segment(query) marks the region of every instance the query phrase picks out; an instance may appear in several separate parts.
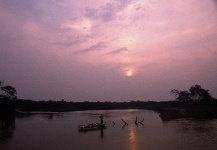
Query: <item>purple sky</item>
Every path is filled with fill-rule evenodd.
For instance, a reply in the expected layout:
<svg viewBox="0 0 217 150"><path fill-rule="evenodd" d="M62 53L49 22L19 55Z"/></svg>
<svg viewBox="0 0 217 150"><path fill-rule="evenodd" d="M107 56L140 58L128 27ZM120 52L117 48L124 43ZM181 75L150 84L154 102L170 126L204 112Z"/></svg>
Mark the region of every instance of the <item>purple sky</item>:
<svg viewBox="0 0 217 150"><path fill-rule="evenodd" d="M59 100L64 99L67 101L115 101L148 100L160 101L173 100L174 96L169 94L171 89L188 90L192 85L199 84L205 89L209 89L213 96L217 99L217 2L213 0L110 0L0 0L0 80L7 84L14 86L17 90L19 98L39 100Z"/></svg>

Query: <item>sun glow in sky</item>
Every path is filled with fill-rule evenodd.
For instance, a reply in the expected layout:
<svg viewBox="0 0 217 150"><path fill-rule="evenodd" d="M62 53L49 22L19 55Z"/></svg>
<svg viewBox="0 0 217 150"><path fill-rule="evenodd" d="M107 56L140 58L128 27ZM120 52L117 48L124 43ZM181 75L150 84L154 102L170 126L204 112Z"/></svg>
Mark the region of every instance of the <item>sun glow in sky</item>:
<svg viewBox="0 0 217 150"><path fill-rule="evenodd" d="M127 76L132 76L133 75L132 70L127 70Z"/></svg>
<svg viewBox="0 0 217 150"><path fill-rule="evenodd" d="M127 69L125 72L126 76L130 77L134 75L134 73L132 69Z"/></svg>
<svg viewBox="0 0 217 150"><path fill-rule="evenodd" d="M213 96L217 98L217 48L217 4L216 0L208 0L204 1L192 0L169 0L165 1L145 0L87 0L55 0L51 1L47 0L39 0L35 1L23 0L19 1L7 0L0 0L0 80L15 87L18 93L18 97L28 99L52 99L56 100L63 99L70 101L117 101L140 100L156 100L158 101L175 99L168 93L171 89L176 88L182 90L187 90L191 85L200 84L204 89L209 89ZM130 77L134 78L124 78L124 76Z"/></svg>

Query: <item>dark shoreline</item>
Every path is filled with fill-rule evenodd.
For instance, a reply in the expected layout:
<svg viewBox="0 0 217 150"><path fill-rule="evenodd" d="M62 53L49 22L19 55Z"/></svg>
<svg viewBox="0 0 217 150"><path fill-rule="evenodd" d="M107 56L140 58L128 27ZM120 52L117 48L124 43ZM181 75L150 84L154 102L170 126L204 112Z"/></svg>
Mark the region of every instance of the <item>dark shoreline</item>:
<svg viewBox="0 0 217 150"><path fill-rule="evenodd" d="M153 101L141 101L119 102L77 102L55 101L40 101L26 100L20 99L22 100L11 100L7 102L2 103L3 101L0 102L1 106L8 110L2 104L6 104L9 109L15 111L9 111L11 112L8 116L20 117L23 117L37 114L43 112L43 114L47 114L51 117L56 114L60 114L62 112L78 111L93 110L107 110L128 109L141 109L152 110L158 112L160 117L162 121L166 121L183 118L196 118L200 119L213 118L217 118L217 100L215 99L210 103L195 103L190 105L188 104L184 104L178 101L163 101L159 102ZM7 118L7 114L3 112L0 113Z"/></svg>
<svg viewBox="0 0 217 150"><path fill-rule="evenodd" d="M38 112L51 112L55 113L75 111L94 110L104 110L127 109L141 109L152 110L158 112L160 117L162 121L166 121L171 120L183 118L196 118L200 119L213 118L217 118L217 102L215 98L211 103L195 102L196 103L190 105L188 104L184 104L178 101L165 101L161 102L149 101L141 101L119 102L77 102L55 101L39 101L23 100L15 101L16 109L22 111L29 112L26 114L31 115L31 111Z"/></svg>
<svg viewBox="0 0 217 150"><path fill-rule="evenodd" d="M140 101L120 102L87 102L89 101L81 102L76 102L56 101L43 101L23 100L16 100L12 102L14 107L17 110L25 112L30 112L35 111L35 112L39 111L44 112L64 112L73 111L92 110L105 110L124 109L146 109L150 110L159 111L158 112L165 108L171 107L177 103L176 101L154 102L156 101Z"/></svg>
<svg viewBox="0 0 217 150"><path fill-rule="evenodd" d="M194 105L196 106L184 107L178 107L166 108L161 111L159 116L160 116L163 121L168 121L177 119L186 118L204 119L217 119L217 105Z"/></svg>

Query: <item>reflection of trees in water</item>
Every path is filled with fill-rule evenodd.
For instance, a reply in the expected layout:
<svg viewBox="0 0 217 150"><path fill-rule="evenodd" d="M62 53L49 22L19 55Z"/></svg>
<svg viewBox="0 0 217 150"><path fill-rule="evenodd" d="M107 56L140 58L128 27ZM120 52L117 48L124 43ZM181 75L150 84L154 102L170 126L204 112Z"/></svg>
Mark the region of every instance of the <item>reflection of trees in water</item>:
<svg viewBox="0 0 217 150"><path fill-rule="evenodd" d="M11 139L13 135L15 124L14 105L13 107L12 101L17 99L16 94L16 90L14 87L6 85L5 84L4 86L2 81L0 81L0 144L3 142L7 141Z"/></svg>
<svg viewBox="0 0 217 150"><path fill-rule="evenodd" d="M100 136L102 138L104 138L104 129L102 128L99 130L101 131Z"/></svg>
<svg viewBox="0 0 217 150"><path fill-rule="evenodd" d="M198 120L200 121L193 119L182 119L180 120L174 121L170 121L166 123L166 125L168 129L168 137L171 138L171 143L175 143L182 149L216 149L217 133L216 120ZM179 141L181 142L176 142ZM174 142L173 140L174 138Z"/></svg>
<svg viewBox="0 0 217 150"><path fill-rule="evenodd" d="M14 134L14 129L6 129L2 130L1 128L0 133L0 144L3 144L8 142L9 140L10 142Z"/></svg>
<svg viewBox="0 0 217 150"><path fill-rule="evenodd" d="M178 130L187 134L196 133L200 134L207 133L207 134L216 131L217 128L215 126L212 122L212 120L194 120L196 119L190 120L191 119L187 120L180 120L174 121L173 124L172 125L178 129ZM166 125L167 123L171 123L173 122L167 122Z"/></svg>
<svg viewBox="0 0 217 150"><path fill-rule="evenodd" d="M50 112L48 113L39 113L37 114L42 114L44 118L47 118L48 120L52 120L53 118L59 116L63 116L63 113L57 112L59 113Z"/></svg>
<svg viewBox="0 0 217 150"><path fill-rule="evenodd" d="M14 117L12 118L7 118L3 120L0 120L0 129L2 130L7 129L11 129L15 127L15 118Z"/></svg>
<svg viewBox="0 0 217 150"><path fill-rule="evenodd" d="M38 115L42 115L43 118L47 118L47 119L51 120L55 117L59 116L63 116L64 113L60 112L19 112L17 111L15 115L16 115L16 118L21 119L28 119L32 117L34 117Z"/></svg>
<svg viewBox="0 0 217 150"><path fill-rule="evenodd" d="M46 113L48 114L43 114L44 116L42 117L49 119L47 120L52 120L53 118L56 114L52 113Z"/></svg>
<svg viewBox="0 0 217 150"><path fill-rule="evenodd" d="M0 129L6 129L12 127L13 127L15 120L14 110L12 105L10 104L10 100L0 99Z"/></svg>
<svg viewBox="0 0 217 150"><path fill-rule="evenodd" d="M6 143L12 139L14 133L15 123L15 118L7 118L9 119L1 120L0 121L0 144L5 143Z"/></svg>
<svg viewBox="0 0 217 150"><path fill-rule="evenodd" d="M190 132L204 133L207 132L205 133L210 133L214 131L215 129L215 128L210 121L206 120L194 121L196 120L192 121L188 124L187 124L181 128L183 129L181 130L185 130L184 131L189 133Z"/></svg>

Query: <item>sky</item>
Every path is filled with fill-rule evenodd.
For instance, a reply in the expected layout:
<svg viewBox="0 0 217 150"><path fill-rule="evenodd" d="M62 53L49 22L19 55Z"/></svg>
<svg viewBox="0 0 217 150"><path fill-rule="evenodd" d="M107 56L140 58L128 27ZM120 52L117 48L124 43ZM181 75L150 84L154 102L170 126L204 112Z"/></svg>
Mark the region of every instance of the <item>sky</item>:
<svg viewBox="0 0 217 150"><path fill-rule="evenodd" d="M193 85L198 84L203 88L209 90L213 97L217 98L217 0L211 0L102 0L7 0L0 0L0 79L5 84L11 85L16 88L18 98L37 100L59 100L63 99L67 101L124 101L139 100L166 101L175 99L174 95L170 95L170 89L187 90Z"/></svg>

